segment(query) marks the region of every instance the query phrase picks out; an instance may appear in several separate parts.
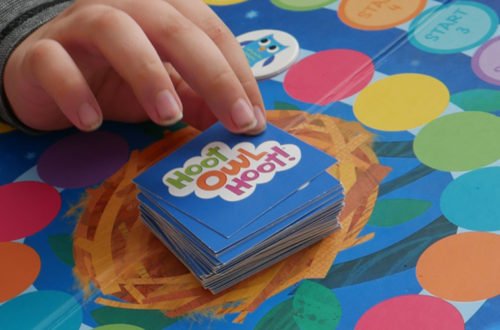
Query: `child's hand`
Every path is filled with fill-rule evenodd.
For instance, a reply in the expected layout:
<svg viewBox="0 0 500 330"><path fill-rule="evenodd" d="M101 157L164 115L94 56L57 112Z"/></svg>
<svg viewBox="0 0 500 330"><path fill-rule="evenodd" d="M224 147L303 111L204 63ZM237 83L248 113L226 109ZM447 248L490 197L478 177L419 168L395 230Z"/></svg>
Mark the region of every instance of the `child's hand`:
<svg viewBox="0 0 500 330"><path fill-rule="evenodd" d="M7 96L18 118L32 128L42 130L60 129L73 125L84 131L97 128L104 119L131 122L141 121L150 118L156 123L165 125L174 123L183 116L192 125L203 128L214 122L214 115L232 132L259 133L265 126L262 100L258 88L239 45L225 25L203 2L196 0L77 0L71 7L33 33L15 49L6 66L4 79Z"/></svg>

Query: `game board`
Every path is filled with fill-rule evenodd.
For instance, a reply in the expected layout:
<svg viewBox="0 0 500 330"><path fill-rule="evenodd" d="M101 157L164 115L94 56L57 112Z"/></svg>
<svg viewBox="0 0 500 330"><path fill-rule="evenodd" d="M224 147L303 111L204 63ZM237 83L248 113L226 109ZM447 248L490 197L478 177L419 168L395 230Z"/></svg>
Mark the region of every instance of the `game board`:
<svg viewBox="0 0 500 330"><path fill-rule="evenodd" d="M202 290L187 270L156 240L138 218L135 188L131 180L139 171L197 135L198 131L180 124L166 130L149 123L133 125L106 123L100 131L86 135L72 130L32 137L0 124L0 329L15 323L18 330L34 322L60 329L381 329L500 329L500 110L500 1L370 0L207 0L236 35L259 29L283 30L296 38L301 48L297 62L284 73L259 82L270 121L309 143L337 157L340 163L328 172L341 180L347 191L342 230L322 242L243 282L231 291L215 297Z"/></svg>

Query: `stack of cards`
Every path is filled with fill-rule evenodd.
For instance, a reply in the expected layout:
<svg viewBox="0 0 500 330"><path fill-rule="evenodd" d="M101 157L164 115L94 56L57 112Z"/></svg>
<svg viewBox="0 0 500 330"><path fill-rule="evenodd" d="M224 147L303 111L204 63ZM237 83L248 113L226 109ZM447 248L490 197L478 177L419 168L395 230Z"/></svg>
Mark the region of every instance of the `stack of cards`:
<svg viewBox="0 0 500 330"><path fill-rule="evenodd" d="M139 198L142 218L160 240L181 260L200 281L205 288L217 293L327 236L339 227L337 219L343 204L343 189L339 182L324 171L337 162L334 158L316 149L272 125L261 135L254 137L230 134L221 124L216 124L176 151L145 171L134 180L140 190Z"/></svg>

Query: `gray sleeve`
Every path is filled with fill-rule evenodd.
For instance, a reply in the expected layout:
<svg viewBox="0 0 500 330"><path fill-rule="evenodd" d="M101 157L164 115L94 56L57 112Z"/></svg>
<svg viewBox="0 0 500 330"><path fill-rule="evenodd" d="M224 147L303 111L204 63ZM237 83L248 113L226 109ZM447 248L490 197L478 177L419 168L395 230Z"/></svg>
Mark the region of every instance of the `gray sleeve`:
<svg viewBox="0 0 500 330"><path fill-rule="evenodd" d="M15 127L27 132L34 133L36 132L19 121L14 114L7 99L3 85L5 65L10 54L17 45L33 31L54 17L71 4L72 0L0 0L0 90L1 94L0 103L0 119Z"/></svg>

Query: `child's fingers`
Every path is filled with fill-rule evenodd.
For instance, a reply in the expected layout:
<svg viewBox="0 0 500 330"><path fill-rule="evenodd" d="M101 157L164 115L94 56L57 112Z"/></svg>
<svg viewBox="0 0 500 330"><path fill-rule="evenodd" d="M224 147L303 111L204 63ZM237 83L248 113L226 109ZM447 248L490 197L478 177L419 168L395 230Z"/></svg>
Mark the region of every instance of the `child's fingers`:
<svg viewBox="0 0 500 330"><path fill-rule="evenodd" d="M34 44L27 52L23 61L23 71L26 72L28 79L32 80L42 88L53 100L58 106L62 112L71 123L81 130L87 131L91 131L99 127L102 122L102 114L98 104L82 73L66 50L56 41L46 39L42 39Z"/></svg>
<svg viewBox="0 0 500 330"><path fill-rule="evenodd" d="M230 130L234 132L247 132L255 128L259 123L256 118L252 105L241 83L219 48L214 43L204 32L169 4L160 0L148 0L146 4L132 0L116 1L115 6L122 7L138 22L164 59L171 62L184 79L204 100L219 120Z"/></svg>
<svg viewBox="0 0 500 330"><path fill-rule="evenodd" d="M66 30L71 32L71 38L90 41L113 68L131 87L140 103L152 120L159 124L166 125L173 124L182 118L182 104L157 52L139 25L126 13L113 7L98 5L92 5L81 11L77 17L72 19Z"/></svg>
<svg viewBox="0 0 500 330"><path fill-rule="evenodd" d="M170 3L181 13L190 19L208 35L220 49L238 77L246 92L252 104L263 109L264 107L261 95L256 81L248 64L248 62L240 46L232 33L216 14L204 3L199 0L169 0Z"/></svg>
<svg viewBox="0 0 500 330"><path fill-rule="evenodd" d="M209 127L215 123L217 119L201 97L184 81L180 75L170 63L166 63L165 66L170 76L178 94L184 106L184 120L192 126L198 129L203 130Z"/></svg>

